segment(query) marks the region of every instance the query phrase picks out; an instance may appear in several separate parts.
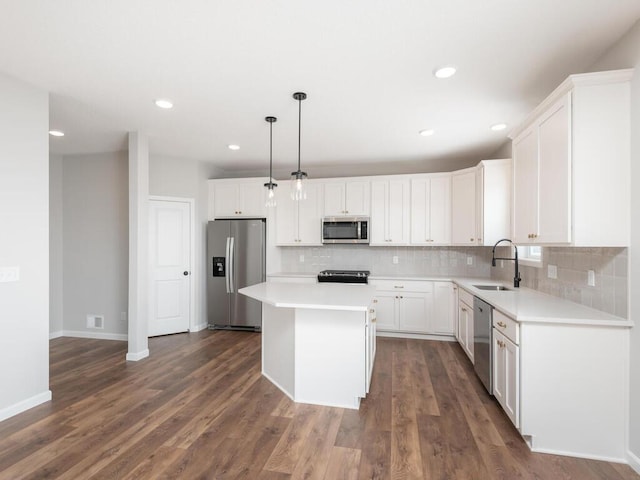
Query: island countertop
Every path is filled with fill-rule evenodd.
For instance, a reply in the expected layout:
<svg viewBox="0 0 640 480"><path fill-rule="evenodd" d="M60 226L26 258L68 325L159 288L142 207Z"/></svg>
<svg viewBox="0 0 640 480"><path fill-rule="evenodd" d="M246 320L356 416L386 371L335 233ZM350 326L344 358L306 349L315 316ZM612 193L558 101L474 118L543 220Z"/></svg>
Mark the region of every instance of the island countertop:
<svg viewBox="0 0 640 480"><path fill-rule="evenodd" d="M276 307L309 309L355 311L367 311L372 300L377 292L374 286L364 285L328 283L308 284L284 283L273 283L265 282L237 290L239 293Z"/></svg>

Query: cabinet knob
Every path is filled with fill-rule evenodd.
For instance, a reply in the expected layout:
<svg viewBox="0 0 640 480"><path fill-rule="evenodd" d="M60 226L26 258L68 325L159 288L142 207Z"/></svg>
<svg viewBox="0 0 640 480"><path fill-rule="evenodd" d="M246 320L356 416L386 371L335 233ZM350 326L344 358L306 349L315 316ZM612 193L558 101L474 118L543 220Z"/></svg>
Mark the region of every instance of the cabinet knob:
<svg viewBox="0 0 640 480"><path fill-rule="evenodd" d="M474 240L474 238L470 238L470 241L473 242Z"/></svg>
<svg viewBox="0 0 640 480"><path fill-rule="evenodd" d="M373 303L378 303L378 301L379 300L375 299L374 298Z"/></svg>
<svg viewBox="0 0 640 480"><path fill-rule="evenodd" d="M371 309L370 308L369 313L373 314L375 312L373 311L375 310Z"/></svg>
<svg viewBox="0 0 640 480"><path fill-rule="evenodd" d="M502 328L506 328L507 326L506 324L501 321L499 321L498 320L497 325Z"/></svg>

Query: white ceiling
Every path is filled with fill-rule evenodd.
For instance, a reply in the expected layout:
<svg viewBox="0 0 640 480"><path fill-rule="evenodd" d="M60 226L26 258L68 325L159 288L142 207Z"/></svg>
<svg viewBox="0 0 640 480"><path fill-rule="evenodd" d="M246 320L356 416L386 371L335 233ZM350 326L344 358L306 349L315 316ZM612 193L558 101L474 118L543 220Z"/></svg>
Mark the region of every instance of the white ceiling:
<svg viewBox="0 0 640 480"><path fill-rule="evenodd" d="M583 72L640 18L640 0L227 0L0 0L0 70L50 91L50 127L63 130L67 136L49 139L53 154L82 154L126 149L126 131L140 130L149 134L151 154L207 160L228 171L266 169L268 161L268 115L279 117L274 126L274 168L295 170L297 158L297 103L291 95L300 89L309 95L302 105L302 167L313 177L313 169L363 164L393 171L395 165L413 165L416 170L430 171L489 158L506 140L508 131L494 132L488 127L502 121L514 127L569 74ZM444 64L456 64L459 73L447 81L434 78L433 69ZM155 98L170 98L176 106L165 112L154 105ZM435 128L433 137L418 136L419 129ZM233 142L242 147L234 152L226 147Z"/></svg>

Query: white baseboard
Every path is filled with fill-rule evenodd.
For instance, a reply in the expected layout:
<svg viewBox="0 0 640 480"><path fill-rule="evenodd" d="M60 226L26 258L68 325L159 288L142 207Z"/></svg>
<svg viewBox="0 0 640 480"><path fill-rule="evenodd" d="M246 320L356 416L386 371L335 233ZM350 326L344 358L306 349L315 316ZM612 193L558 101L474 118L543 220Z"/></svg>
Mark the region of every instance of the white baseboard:
<svg viewBox="0 0 640 480"><path fill-rule="evenodd" d="M190 331L190 332L194 332L193 333L201 331L207 328L209 324L205 323L201 323L203 324L196 325L196 326L191 328Z"/></svg>
<svg viewBox="0 0 640 480"><path fill-rule="evenodd" d="M10 406L0 410L0 421L2 421L39 405L46 402L51 400L52 394L50 390L44 392L34 396Z"/></svg>
<svg viewBox="0 0 640 480"><path fill-rule="evenodd" d="M75 331L63 330L61 336L79 338L97 339L104 340L128 341L128 335L126 334L102 333L98 332L80 331Z"/></svg>
<svg viewBox="0 0 640 480"><path fill-rule="evenodd" d="M50 340L57 338L62 337L64 333L61 329L60 331L52 332L50 332L49 337Z"/></svg>
<svg viewBox="0 0 640 480"><path fill-rule="evenodd" d="M378 330L375 335L379 337L402 338L414 339L431 340L444 341L451 342L455 342L456 340L454 336L444 335L423 334L396 332L382 331Z"/></svg>
<svg viewBox="0 0 640 480"><path fill-rule="evenodd" d="M143 359L149 356L149 351L150 350L146 349L144 351L131 353L131 352L126 354L126 360L129 361L138 361Z"/></svg>
<svg viewBox="0 0 640 480"><path fill-rule="evenodd" d="M600 455L578 452L557 450L553 449L539 448L531 448L530 446L530 450L535 453L549 454L554 455L560 456L564 456L587 459L602 461L613 463L627 463L625 458L616 457L612 457L604 455Z"/></svg>
<svg viewBox="0 0 640 480"><path fill-rule="evenodd" d="M627 457L628 463L631 467L636 473L640 474L640 457L635 454L629 450L627 452Z"/></svg>

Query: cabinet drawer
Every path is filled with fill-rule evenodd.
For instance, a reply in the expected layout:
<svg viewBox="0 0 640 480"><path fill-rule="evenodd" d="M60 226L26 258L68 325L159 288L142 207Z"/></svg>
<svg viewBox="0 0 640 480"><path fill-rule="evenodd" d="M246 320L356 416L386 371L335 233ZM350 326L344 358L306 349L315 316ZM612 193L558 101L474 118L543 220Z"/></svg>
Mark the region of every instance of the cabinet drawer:
<svg viewBox="0 0 640 480"><path fill-rule="evenodd" d="M468 306L473 307L474 303L473 301L474 297L472 294L461 288L459 288L458 291L458 296L459 300L467 304Z"/></svg>
<svg viewBox="0 0 640 480"><path fill-rule="evenodd" d="M493 314L493 326L505 336L517 345L519 344L519 327L518 322L506 316L497 310L494 309Z"/></svg>
<svg viewBox="0 0 640 480"><path fill-rule="evenodd" d="M396 281L392 280L371 280L369 283L374 286L379 291L404 291L428 293L433 292L433 282L429 281L416 281L398 280Z"/></svg>

